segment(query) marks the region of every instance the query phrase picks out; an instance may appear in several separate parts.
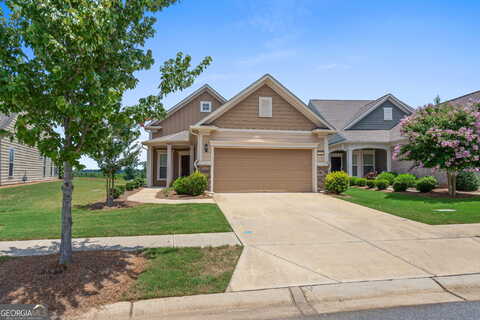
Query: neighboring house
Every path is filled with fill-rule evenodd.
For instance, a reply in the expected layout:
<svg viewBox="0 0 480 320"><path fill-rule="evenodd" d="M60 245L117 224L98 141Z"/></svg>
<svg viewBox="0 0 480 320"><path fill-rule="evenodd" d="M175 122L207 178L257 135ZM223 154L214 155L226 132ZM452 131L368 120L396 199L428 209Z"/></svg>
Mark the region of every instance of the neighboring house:
<svg viewBox="0 0 480 320"><path fill-rule="evenodd" d="M151 122L146 128L150 133L150 139L142 143L148 146L147 167L148 186L169 186L178 177L188 175L196 168L208 176L210 192L314 192L323 188L323 181L328 169L329 152L327 135L336 132L331 124L312 110L291 92L268 73L227 101L210 86L205 85L190 95L171 109L164 120Z"/></svg>
<svg viewBox="0 0 480 320"><path fill-rule="evenodd" d="M36 181L49 180L55 179L58 175L57 170L53 162L48 158L42 156L38 150L20 143L16 139L10 140L10 137L0 136L0 185L5 185ZM7 116L0 114L0 128L13 133L16 117L15 115Z"/></svg>
<svg viewBox="0 0 480 320"><path fill-rule="evenodd" d="M334 126L337 133L329 136L330 162L330 171L336 171L343 170L352 176L363 177L370 172L395 171L405 171L398 167L398 162L392 160L393 147L404 139L400 134L399 125L400 120L414 112L412 108L391 94L387 94L375 100L310 100L308 107Z"/></svg>

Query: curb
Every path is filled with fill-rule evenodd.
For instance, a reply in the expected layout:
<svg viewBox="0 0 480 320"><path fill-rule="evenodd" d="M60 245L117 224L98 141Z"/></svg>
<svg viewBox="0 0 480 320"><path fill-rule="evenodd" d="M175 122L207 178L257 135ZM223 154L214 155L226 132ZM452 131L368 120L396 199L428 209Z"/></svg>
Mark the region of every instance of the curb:
<svg viewBox="0 0 480 320"><path fill-rule="evenodd" d="M480 300L480 274L457 276L374 281L331 284L234 292L145 300L134 302L120 302L92 310L76 320L125 320L170 319L236 319L240 320L249 319L273 319L293 317L308 316L319 314L392 307L465 301Z"/></svg>

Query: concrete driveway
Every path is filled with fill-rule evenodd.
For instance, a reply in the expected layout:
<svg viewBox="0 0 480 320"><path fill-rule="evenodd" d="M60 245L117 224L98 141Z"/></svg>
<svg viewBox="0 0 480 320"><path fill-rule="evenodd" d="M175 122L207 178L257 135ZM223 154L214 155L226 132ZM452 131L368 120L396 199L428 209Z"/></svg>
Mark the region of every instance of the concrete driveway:
<svg viewBox="0 0 480 320"><path fill-rule="evenodd" d="M475 236L480 234L480 224L469 225L431 226L411 221L354 204L322 194L300 194L216 194L215 199L245 247L232 279L229 290L234 291L304 285L376 280L399 279L474 273L480 272L480 241Z"/></svg>

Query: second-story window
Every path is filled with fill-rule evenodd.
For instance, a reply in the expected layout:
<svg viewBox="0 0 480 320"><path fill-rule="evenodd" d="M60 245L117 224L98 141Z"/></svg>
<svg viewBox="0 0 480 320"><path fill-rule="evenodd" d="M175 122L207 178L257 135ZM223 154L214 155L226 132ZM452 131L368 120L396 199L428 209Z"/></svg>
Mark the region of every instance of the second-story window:
<svg viewBox="0 0 480 320"><path fill-rule="evenodd" d="M207 113L212 111L212 102L210 101L201 101L200 104L200 112L202 112Z"/></svg>

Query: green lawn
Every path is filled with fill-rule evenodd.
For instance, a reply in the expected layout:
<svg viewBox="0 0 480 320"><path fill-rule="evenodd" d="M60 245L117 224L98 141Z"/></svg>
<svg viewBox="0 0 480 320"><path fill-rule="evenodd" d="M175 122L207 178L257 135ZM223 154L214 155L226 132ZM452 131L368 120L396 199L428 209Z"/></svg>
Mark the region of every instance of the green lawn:
<svg viewBox="0 0 480 320"><path fill-rule="evenodd" d="M391 193L355 188L350 188L341 199L405 218L432 225L449 224L457 224L480 223L480 197L451 199L449 198L435 198L422 195L411 195L403 193ZM438 212L437 209L452 209L457 210L454 212Z"/></svg>
<svg viewBox="0 0 480 320"><path fill-rule="evenodd" d="M194 204L160 205L147 204L131 208L93 211L81 207L90 203L104 200L104 180L96 178L76 178L74 183L73 210L73 237L80 237L125 236L220 232L227 232L231 229L223 214L215 204ZM28 185L12 188L0 189L0 240L17 240L55 238L59 238L60 232L61 182L50 182L38 184Z"/></svg>
<svg viewBox="0 0 480 320"><path fill-rule="evenodd" d="M135 284L124 296L124 300L134 300L176 296L182 296L198 294L215 293L225 292L229 283L239 257L242 251L242 247L238 246L226 246L215 248L167 248L145 249L144 254L149 258L149 265L145 271L139 276Z"/></svg>

